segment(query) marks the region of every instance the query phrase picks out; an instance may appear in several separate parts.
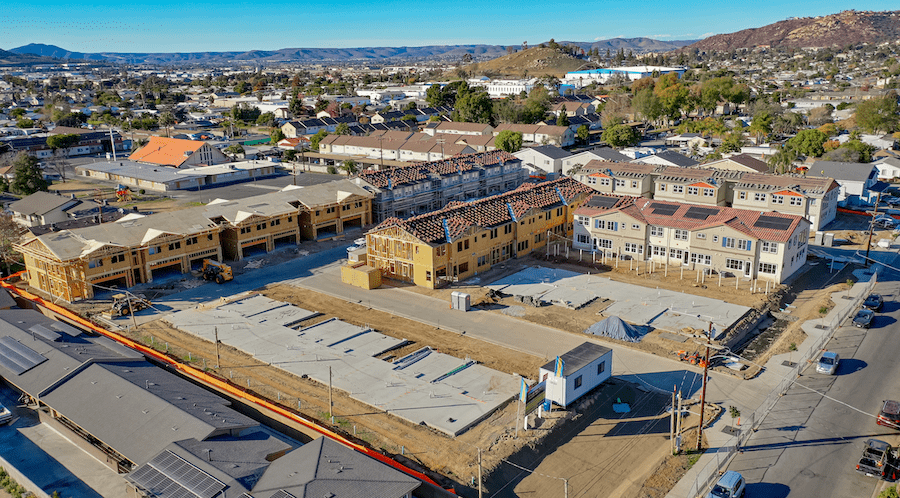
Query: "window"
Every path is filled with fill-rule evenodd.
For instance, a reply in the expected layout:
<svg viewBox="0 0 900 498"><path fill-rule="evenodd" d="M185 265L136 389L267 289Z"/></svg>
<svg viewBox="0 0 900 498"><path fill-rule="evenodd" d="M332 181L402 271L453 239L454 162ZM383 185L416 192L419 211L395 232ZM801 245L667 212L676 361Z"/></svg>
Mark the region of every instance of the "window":
<svg viewBox="0 0 900 498"><path fill-rule="evenodd" d="M461 263L458 268L459 269L459 273L465 273L469 271L468 264L468 262L464 262L466 263Z"/></svg>
<svg viewBox="0 0 900 498"><path fill-rule="evenodd" d="M664 230L666 230L662 227L652 226L650 228L650 235L660 237L664 236Z"/></svg>
<svg viewBox="0 0 900 498"><path fill-rule="evenodd" d="M683 251L680 249L671 248L669 252L669 257L673 259L677 259L681 260L683 257Z"/></svg>
<svg viewBox="0 0 900 498"><path fill-rule="evenodd" d="M771 197L771 202L775 204L783 204L784 202L784 196L782 195L777 195L773 194Z"/></svg>
<svg viewBox="0 0 900 498"><path fill-rule="evenodd" d="M666 185L665 183L661 183L660 185L659 183L659 191L666 191Z"/></svg>
<svg viewBox="0 0 900 498"><path fill-rule="evenodd" d="M597 364L597 373L598 375L604 373L605 371L605 361L603 361Z"/></svg>
<svg viewBox="0 0 900 498"><path fill-rule="evenodd" d="M775 274L777 270L777 265L769 263L760 262L759 265L758 271L761 273L771 274Z"/></svg>
<svg viewBox="0 0 900 498"><path fill-rule="evenodd" d="M686 230L679 229L675 229L674 234L674 239L677 240L688 240L688 231Z"/></svg>
<svg viewBox="0 0 900 498"><path fill-rule="evenodd" d="M638 224L632 224L631 227L634 230L638 230L640 229L640 225Z"/></svg>
<svg viewBox="0 0 900 498"><path fill-rule="evenodd" d="M728 258L726 261L726 267L733 270L742 271L744 263L742 260L737 260Z"/></svg>
<svg viewBox="0 0 900 498"><path fill-rule="evenodd" d="M275 220L271 220L270 225L272 226L276 226L280 225L281 221L281 219L273 219Z"/></svg>
<svg viewBox="0 0 900 498"><path fill-rule="evenodd" d="M615 181L615 187L623 187L623 189L626 185L626 181L625 180L617 179Z"/></svg>
<svg viewBox="0 0 900 498"><path fill-rule="evenodd" d="M579 389L582 385L582 376L579 376L574 379L574 389Z"/></svg>
<svg viewBox="0 0 900 498"><path fill-rule="evenodd" d="M637 188L638 186L638 182L633 180L631 182L631 188Z"/></svg>
<svg viewBox="0 0 900 498"><path fill-rule="evenodd" d="M604 249L611 249L613 248L613 244L612 240L604 239L595 239L595 244L597 248Z"/></svg>
<svg viewBox="0 0 900 498"><path fill-rule="evenodd" d="M148 250L148 254L153 255L158 253L161 251L161 247L160 246L156 246L154 247L149 247Z"/></svg>
<svg viewBox="0 0 900 498"><path fill-rule="evenodd" d="M810 207L815 206L816 202L816 199L810 199L809 201L809 205Z"/></svg>
<svg viewBox="0 0 900 498"><path fill-rule="evenodd" d="M741 239L737 240L737 248L741 250L749 250L751 246L751 242L747 240L746 240Z"/></svg>
<svg viewBox="0 0 900 498"><path fill-rule="evenodd" d="M730 248L734 248L736 239L725 237L723 237L723 247Z"/></svg>
<svg viewBox="0 0 900 498"><path fill-rule="evenodd" d="M602 230L617 231L617 227L618 223L613 221L601 220L595 220L595 228Z"/></svg>
<svg viewBox="0 0 900 498"><path fill-rule="evenodd" d="M609 178L601 178L600 184L604 186L609 186L611 183Z"/></svg>
<svg viewBox="0 0 900 498"><path fill-rule="evenodd" d="M193 245L198 243L198 238L196 237L190 237L185 240L186 246L188 246Z"/></svg>
<svg viewBox="0 0 900 498"><path fill-rule="evenodd" d="M111 262L113 264L126 261L125 260L125 256L124 254L121 254L113 256L112 255Z"/></svg>
<svg viewBox="0 0 900 498"><path fill-rule="evenodd" d="M802 197L796 196L790 196L789 203L792 206L802 206L803 201Z"/></svg>
<svg viewBox="0 0 900 498"><path fill-rule="evenodd" d="M248 227L250 226L246 227L242 227L240 230L241 235L242 234L249 233L252 231L252 227Z"/></svg>
<svg viewBox="0 0 900 498"><path fill-rule="evenodd" d="M513 226L513 224L508 224L504 226L504 234L508 234L512 232Z"/></svg>
<svg viewBox="0 0 900 498"><path fill-rule="evenodd" d="M639 254L643 254L643 245L632 243L624 243L624 252L628 253Z"/></svg>
<svg viewBox="0 0 900 498"><path fill-rule="evenodd" d="M539 233L534 236L534 241L536 244L540 242L541 240L541 234Z"/></svg>
<svg viewBox="0 0 900 498"><path fill-rule="evenodd" d="M774 242L761 241L761 249L760 247L761 252L765 252L770 253L777 254L778 250L778 244Z"/></svg>
<svg viewBox="0 0 900 498"><path fill-rule="evenodd" d="M697 233L696 236L697 239L702 239L700 240L706 239L706 234L704 233Z"/></svg>
<svg viewBox="0 0 900 498"><path fill-rule="evenodd" d="M179 240L178 242L170 243L168 246L168 250L171 251L182 248L181 247L181 243Z"/></svg>
<svg viewBox="0 0 900 498"><path fill-rule="evenodd" d="M687 194L690 195L699 195L699 187L692 186L688 186L687 189Z"/></svg>
<svg viewBox="0 0 900 498"><path fill-rule="evenodd" d="M662 246L651 246L652 250L652 255L655 256L663 256L663 258L666 254L666 248Z"/></svg>
<svg viewBox="0 0 900 498"><path fill-rule="evenodd" d="M673 185L672 190L673 194L674 193L680 194L684 192L684 186L682 185Z"/></svg>
<svg viewBox="0 0 900 498"><path fill-rule="evenodd" d="M754 193L754 201L759 202L765 202L766 200L766 194L764 193Z"/></svg>
<svg viewBox="0 0 900 498"><path fill-rule="evenodd" d="M90 268L101 267L103 266L103 262L102 259L94 259L89 261L88 267Z"/></svg>
<svg viewBox="0 0 900 498"><path fill-rule="evenodd" d="M706 197L713 197L715 196L715 192L714 189L706 188L704 188L703 191L703 195Z"/></svg>
<svg viewBox="0 0 900 498"><path fill-rule="evenodd" d="M719 236L718 235L714 235L713 238L713 242L718 242L719 238Z"/></svg>
<svg viewBox="0 0 900 498"><path fill-rule="evenodd" d="M747 192L745 191L740 191L738 194L739 199L741 200L745 200Z"/></svg>
<svg viewBox="0 0 900 498"><path fill-rule="evenodd" d="M586 244L590 242L590 238L588 235L584 234L578 234L577 237L577 242L584 244Z"/></svg>
<svg viewBox="0 0 900 498"><path fill-rule="evenodd" d="M484 255L486 256L482 256L478 257L478 265L479 267L483 266L487 264L488 256Z"/></svg>
<svg viewBox="0 0 900 498"><path fill-rule="evenodd" d="M256 227L258 231L263 230L267 227L267 223L265 222L264 222L257 224L257 227Z"/></svg>
<svg viewBox="0 0 900 498"><path fill-rule="evenodd" d="M690 261L693 263L709 266L711 265L711 255L701 254L695 253L691 253L690 257Z"/></svg>

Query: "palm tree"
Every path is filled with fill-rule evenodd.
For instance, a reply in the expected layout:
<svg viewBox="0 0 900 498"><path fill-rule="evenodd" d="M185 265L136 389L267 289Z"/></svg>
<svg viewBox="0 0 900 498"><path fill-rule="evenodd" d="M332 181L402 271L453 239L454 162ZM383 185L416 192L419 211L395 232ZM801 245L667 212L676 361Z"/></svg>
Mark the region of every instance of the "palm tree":
<svg viewBox="0 0 900 498"><path fill-rule="evenodd" d="M159 115L158 121L160 126L164 126L166 130L166 136L169 137L169 127L175 124L175 118L171 112L164 112Z"/></svg>
<svg viewBox="0 0 900 498"><path fill-rule="evenodd" d="M350 160L346 160L341 163L340 169L346 172L348 176L352 175L358 172L358 166L354 161Z"/></svg>

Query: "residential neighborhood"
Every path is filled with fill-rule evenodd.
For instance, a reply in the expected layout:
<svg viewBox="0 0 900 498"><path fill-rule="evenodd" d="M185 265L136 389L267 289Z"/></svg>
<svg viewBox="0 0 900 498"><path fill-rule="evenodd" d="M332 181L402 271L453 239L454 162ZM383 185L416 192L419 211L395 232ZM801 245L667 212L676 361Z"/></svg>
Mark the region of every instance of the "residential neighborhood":
<svg viewBox="0 0 900 498"><path fill-rule="evenodd" d="M277 45L309 48L253 49L247 29L227 22L243 52L212 51L189 40L140 52L76 52L78 38L0 51L0 496L298 498L303 496L400 498L605 496L630 498L896 496L900 449L895 336L900 327L900 11L848 11L809 17L787 16L771 25L739 29L730 23L690 29L723 34L608 39L583 34L575 12L567 33L539 41L418 46L380 47L362 36L346 41L366 48L332 48L305 31L278 38ZM529 11L530 37L559 27ZM332 6L321 6L341 36L350 28ZM380 26L399 31L414 4ZM681 13L663 16L678 27L697 22ZM205 26L196 35L220 42ZM360 7L379 16L383 5ZM370 34L372 18L356 29Z"/></svg>

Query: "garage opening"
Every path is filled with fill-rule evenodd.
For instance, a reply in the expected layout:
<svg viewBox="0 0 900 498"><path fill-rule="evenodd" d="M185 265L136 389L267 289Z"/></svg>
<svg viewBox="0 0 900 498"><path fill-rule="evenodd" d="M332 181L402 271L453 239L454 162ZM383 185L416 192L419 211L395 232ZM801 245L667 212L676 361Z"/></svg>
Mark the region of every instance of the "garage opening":
<svg viewBox="0 0 900 498"><path fill-rule="evenodd" d="M292 246L297 246L297 235L287 235L273 240L275 248L280 248Z"/></svg>
<svg viewBox="0 0 900 498"><path fill-rule="evenodd" d="M151 269L151 274L154 281L164 280L182 276L181 266L180 261L166 265Z"/></svg>
<svg viewBox="0 0 900 498"><path fill-rule="evenodd" d="M92 281L92 288L95 299L102 295L106 295L116 291L111 289L123 289L127 288L127 279L125 275L100 281Z"/></svg>
<svg viewBox="0 0 900 498"><path fill-rule="evenodd" d="M242 252L244 258L255 256L263 255L267 253L266 246L266 242L267 241L263 240L258 243L251 245L243 247Z"/></svg>
<svg viewBox="0 0 900 498"><path fill-rule="evenodd" d="M345 220L343 222L344 231L351 229L357 228L361 228L363 225L362 220L362 216L354 218Z"/></svg>
<svg viewBox="0 0 900 498"><path fill-rule="evenodd" d="M337 235L337 227L336 223L330 225L322 226L317 228L317 240L333 237Z"/></svg>

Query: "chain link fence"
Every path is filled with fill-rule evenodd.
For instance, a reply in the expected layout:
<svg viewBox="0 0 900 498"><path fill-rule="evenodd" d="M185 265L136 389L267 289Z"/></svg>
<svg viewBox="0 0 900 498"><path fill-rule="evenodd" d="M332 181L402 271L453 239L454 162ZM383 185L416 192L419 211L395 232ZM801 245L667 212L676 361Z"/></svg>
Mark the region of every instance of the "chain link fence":
<svg viewBox="0 0 900 498"><path fill-rule="evenodd" d="M700 496L713 485L720 473L732 458L759 427L781 397L785 395L806 364L815 358L831 338L839 326L856 310L859 305L874 288L877 282L877 273L873 273L869 281L859 284L863 286L861 293L855 285L856 297L851 297L848 290L847 299L852 300L851 304L831 317L819 319L816 327L827 331L802 352L798 361L780 381L756 410L747 417L743 417L745 423L740 426L738 434L731 438L728 442L717 449L713 459L700 469L687 497L692 498Z"/></svg>

